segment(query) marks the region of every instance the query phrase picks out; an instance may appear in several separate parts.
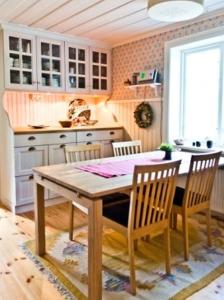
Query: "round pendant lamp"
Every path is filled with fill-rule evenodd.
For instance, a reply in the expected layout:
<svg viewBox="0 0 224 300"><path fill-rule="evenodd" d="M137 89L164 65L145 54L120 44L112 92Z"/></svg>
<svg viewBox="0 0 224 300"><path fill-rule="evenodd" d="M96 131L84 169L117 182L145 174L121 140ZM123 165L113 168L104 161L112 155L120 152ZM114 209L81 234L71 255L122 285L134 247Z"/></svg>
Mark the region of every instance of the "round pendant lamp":
<svg viewBox="0 0 224 300"><path fill-rule="evenodd" d="M176 22L188 20L196 17L203 13L204 8L203 6L204 0L148 0L148 13L151 18L157 20L167 22Z"/></svg>

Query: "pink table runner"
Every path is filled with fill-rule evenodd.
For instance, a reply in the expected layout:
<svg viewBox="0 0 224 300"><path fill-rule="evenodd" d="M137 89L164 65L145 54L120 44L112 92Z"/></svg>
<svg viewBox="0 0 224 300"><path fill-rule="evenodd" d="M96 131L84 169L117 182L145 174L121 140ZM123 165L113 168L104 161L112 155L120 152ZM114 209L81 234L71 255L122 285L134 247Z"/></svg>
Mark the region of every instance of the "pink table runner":
<svg viewBox="0 0 224 300"><path fill-rule="evenodd" d="M159 158L157 159L143 157L141 158L137 158L119 161L100 163L87 165L76 167L78 169L96 174L106 178L110 178L115 176L119 176L131 174L134 172L134 166L137 165L143 165L159 163L163 162L163 160Z"/></svg>

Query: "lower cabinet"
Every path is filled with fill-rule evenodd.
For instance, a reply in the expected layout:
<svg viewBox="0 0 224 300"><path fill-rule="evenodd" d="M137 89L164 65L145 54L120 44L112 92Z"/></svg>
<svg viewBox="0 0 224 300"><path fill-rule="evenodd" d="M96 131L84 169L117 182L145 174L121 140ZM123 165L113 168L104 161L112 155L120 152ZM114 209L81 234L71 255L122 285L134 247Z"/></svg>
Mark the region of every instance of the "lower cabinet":
<svg viewBox="0 0 224 300"><path fill-rule="evenodd" d="M65 153L64 149L66 145L71 145L69 146L76 145L76 143L70 143L68 144L62 144L58 145L58 144L53 145L49 145L49 165L65 163Z"/></svg>

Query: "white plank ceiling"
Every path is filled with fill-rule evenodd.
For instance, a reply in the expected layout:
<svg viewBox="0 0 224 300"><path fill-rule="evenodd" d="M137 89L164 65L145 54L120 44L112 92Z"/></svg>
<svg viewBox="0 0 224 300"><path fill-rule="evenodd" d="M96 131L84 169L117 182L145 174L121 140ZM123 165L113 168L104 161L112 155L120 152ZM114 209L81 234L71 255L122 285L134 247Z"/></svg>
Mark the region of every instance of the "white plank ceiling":
<svg viewBox="0 0 224 300"><path fill-rule="evenodd" d="M44 29L60 33L99 40L112 45L116 45L134 39L158 29L170 25L170 24L155 21L149 18L147 14L147 0L0 0L0 22L6 22L25 25L32 27ZM210 14L211 12L224 13L224 0L205 0L205 9L204 14Z"/></svg>

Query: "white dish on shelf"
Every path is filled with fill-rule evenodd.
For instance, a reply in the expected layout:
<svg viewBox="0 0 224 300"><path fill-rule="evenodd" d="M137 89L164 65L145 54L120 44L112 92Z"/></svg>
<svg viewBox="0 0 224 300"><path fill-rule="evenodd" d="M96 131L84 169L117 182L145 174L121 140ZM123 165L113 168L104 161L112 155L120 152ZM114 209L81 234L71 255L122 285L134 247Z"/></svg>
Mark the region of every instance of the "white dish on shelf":
<svg viewBox="0 0 224 300"><path fill-rule="evenodd" d="M35 124L33 125L29 125L27 126L35 129L40 129L48 127L47 125L39 124Z"/></svg>

